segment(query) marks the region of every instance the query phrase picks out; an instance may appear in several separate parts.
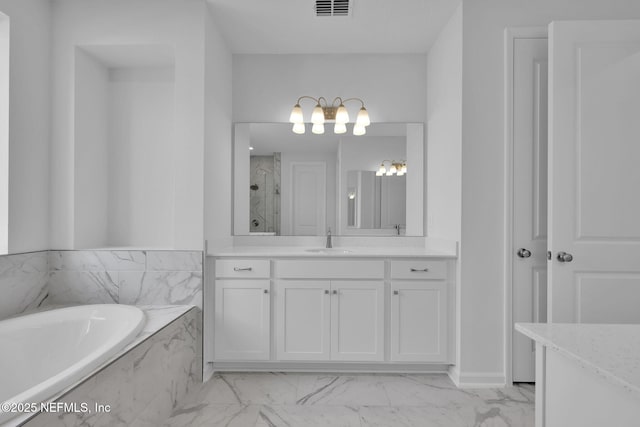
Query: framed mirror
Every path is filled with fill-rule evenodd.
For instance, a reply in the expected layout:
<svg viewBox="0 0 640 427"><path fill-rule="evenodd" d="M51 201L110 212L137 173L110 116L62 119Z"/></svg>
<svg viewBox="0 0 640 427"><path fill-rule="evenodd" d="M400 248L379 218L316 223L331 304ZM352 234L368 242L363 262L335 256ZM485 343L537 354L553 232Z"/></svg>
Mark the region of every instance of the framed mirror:
<svg viewBox="0 0 640 427"><path fill-rule="evenodd" d="M423 230L424 133L422 123L377 123L369 125L366 136L354 136L349 133L337 135L330 131L322 135L293 133L289 123L237 123L234 128L234 235L301 236L325 235L329 228L336 235L397 235L422 236Z"/></svg>

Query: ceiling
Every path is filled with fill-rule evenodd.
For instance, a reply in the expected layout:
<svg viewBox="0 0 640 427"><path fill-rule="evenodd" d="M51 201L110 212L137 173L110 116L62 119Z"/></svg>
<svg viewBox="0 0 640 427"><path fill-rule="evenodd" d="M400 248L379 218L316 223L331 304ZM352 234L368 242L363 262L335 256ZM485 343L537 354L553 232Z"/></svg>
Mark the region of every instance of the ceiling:
<svg viewBox="0 0 640 427"><path fill-rule="evenodd" d="M459 4L461 0L351 0L352 14L346 17L315 17L315 0L207 0L214 19L232 53L243 54L334 54L357 53L426 53L434 42L439 32Z"/></svg>

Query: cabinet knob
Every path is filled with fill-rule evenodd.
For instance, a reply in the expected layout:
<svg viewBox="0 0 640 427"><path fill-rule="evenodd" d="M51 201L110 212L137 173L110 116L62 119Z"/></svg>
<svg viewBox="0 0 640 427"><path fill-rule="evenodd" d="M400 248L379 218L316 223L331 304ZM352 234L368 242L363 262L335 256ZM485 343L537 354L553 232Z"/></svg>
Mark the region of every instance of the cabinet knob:
<svg viewBox="0 0 640 427"><path fill-rule="evenodd" d="M264 289L263 293L264 291L264 294L268 294L269 292L269 290L268 289Z"/></svg>
<svg viewBox="0 0 640 427"><path fill-rule="evenodd" d="M429 271L428 268L421 269L411 268L410 271L413 272L427 272Z"/></svg>
<svg viewBox="0 0 640 427"><path fill-rule="evenodd" d="M329 290L325 290L324 292L325 294L329 294L330 293Z"/></svg>
<svg viewBox="0 0 640 427"><path fill-rule="evenodd" d="M398 290L394 290L393 293L395 295L399 295L399 291Z"/></svg>
<svg viewBox="0 0 640 427"><path fill-rule="evenodd" d="M338 294L338 291L337 290L333 290L333 294L336 295Z"/></svg>
<svg viewBox="0 0 640 427"><path fill-rule="evenodd" d="M245 271L252 271L252 267L234 267L234 271L238 272Z"/></svg>

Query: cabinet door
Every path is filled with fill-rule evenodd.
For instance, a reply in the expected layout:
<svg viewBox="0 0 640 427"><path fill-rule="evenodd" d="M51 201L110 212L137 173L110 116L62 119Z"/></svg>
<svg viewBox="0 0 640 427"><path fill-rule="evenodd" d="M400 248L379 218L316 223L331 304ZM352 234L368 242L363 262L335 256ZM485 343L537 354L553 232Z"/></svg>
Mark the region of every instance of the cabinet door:
<svg viewBox="0 0 640 427"><path fill-rule="evenodd" d="M384 357L384 281L331 281L331 359L347 361L382 361Z"/></svg>
<svg viewBox="0 0 640 427"><path fill-rule="evenodd" d="M215 280L215 354L216 360L268 360L270 356L270 297L269 293L270 285L270 280Z"/></svg>
<svg viewBox="0 0 640 427"><path fill-rule="evenodd" d="M392 282L391 309L391 361L447 362L447 285L445 281L416 281L412 282L397 281Z"/></svg>
<svg viewBox="0 0 640 427"><path fill-rule="evenodd" d="M330 281L278 281L276 290L277 358L281 360L328 360L330 356Z"/></svg>

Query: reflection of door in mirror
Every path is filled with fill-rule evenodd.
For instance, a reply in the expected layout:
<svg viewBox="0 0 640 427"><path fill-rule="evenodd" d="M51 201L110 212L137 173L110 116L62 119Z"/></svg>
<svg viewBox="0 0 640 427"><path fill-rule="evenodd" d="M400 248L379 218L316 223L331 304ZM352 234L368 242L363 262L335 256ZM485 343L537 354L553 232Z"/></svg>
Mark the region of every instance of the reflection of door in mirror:
<svg viewBox="0 0 640 427"><path fill-rule="evenodd" d="M249 188L250 196L250 204L249 229L251 233L257 233L269 235L280 235L280 194L281 180L280 153L273 153L273 155L250 156L250 184Z"/></svg>

